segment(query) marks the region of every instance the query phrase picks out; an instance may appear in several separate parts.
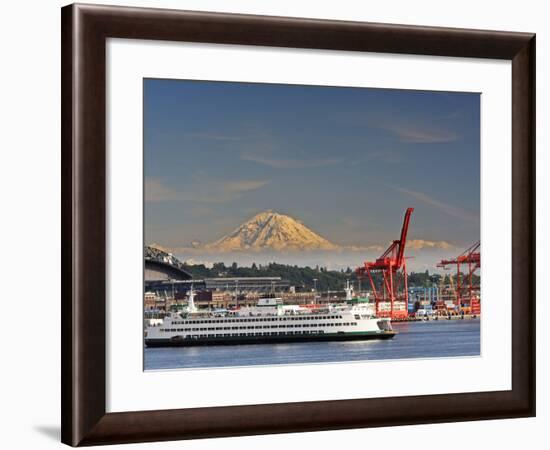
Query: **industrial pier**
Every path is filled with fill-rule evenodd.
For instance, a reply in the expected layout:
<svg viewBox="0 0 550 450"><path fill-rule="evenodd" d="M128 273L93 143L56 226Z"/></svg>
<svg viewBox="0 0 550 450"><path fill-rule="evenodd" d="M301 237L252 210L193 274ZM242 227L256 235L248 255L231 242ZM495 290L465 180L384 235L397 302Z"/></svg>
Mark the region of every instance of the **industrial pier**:
<svg viewBox="0 0 550 450"><path fill-rule="evenodd" d="M439 277L427 286L409 286L406 264L407 236L414 208L408 208L405 213L399 238L393 241L383 254L373 261L366 261L351 274L355 276L357 288L352 299L348 286L337 291L321 292L317 290L317 280L313 278L313 286L308 289L299 289L280 277L238 277L194 278L180 261L171 255L160 251L145 256L145 295L144 308L146 317L160 316L171 309L185 307L188 290L193 286L196 292L196 303L199 308L217 308L232 309L255 305L259 298L276 295L288 304L307 305L312 308L332 303L355 301L372 303L378 317L389 318L393 321L446 320L478 319L481 313L480 278L477 272L481 268L480 241L476 242L457 256L439 261L436 266L444 270L450 270L449 274Z"/></svg>

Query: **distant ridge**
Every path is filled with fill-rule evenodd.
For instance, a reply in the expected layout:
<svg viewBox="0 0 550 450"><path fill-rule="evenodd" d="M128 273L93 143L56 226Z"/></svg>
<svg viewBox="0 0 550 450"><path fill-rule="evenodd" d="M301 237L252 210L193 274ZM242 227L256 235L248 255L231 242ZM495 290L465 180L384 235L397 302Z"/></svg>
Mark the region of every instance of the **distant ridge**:
<svg viewBox="0 0 550 450"><path fill-rule="evenodd" d="M319 250L335 250L339 247L316 233L297 220L287 215L268 210L258 214L242 224L231 233L222 237L216 241L205 245L206 250L224 252L247 251L296 251Z"/></svg>

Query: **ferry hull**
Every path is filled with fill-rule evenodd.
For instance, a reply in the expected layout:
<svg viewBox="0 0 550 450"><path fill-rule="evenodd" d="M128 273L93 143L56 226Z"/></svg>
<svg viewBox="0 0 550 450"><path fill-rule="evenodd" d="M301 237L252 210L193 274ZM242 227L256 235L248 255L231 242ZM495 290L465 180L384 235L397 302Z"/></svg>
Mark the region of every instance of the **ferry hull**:
<svg viewBox="0 0 550 450"><path fill-rule="evenodd" d="M314 342L339 341L353 341L364 340L387 339L393 338L397 333L393 331L383 331L379 332L363 332L341 333L318 335L286 335L264 336L251 336L217 337L189 338L180 337L161 339L163 338L145 339L145 343L147 347L176 347L199 346L222 345L264 344L281 343Z"/></svg>

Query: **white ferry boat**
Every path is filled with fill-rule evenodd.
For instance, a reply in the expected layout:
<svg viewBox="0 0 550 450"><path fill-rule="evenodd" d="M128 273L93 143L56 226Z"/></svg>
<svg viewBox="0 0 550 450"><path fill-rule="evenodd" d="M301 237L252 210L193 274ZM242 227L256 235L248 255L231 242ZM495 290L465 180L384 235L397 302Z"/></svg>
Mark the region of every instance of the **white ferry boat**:
<svg viewBox="0 0 550 450"><path fill-rule="evenodd" d="M328 305L320 307L309 307L298 305L284 305L281 298L261 298L255 307L242 307L236 310L216 310L198 311L194 303L194 293L192 288L188 296L188 305L186 311L168 314L161 323L151 324L146 327L145 344L149 347L248 344L319 341L335 341L381 339L393 338L396 333L392 330L389 318L378 318L373 315L372 305L364 304Z"/></svg>

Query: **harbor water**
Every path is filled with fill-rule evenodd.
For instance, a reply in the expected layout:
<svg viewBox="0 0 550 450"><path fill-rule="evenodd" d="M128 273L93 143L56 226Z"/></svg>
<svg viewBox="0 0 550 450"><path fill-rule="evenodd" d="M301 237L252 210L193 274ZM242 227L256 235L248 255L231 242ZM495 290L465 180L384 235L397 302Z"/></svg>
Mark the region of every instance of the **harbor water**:
<svg viewBox="0 0 550 450"><path fill-rule="evenodd" d="M144 370L204 368L283 364L302 364L374 360L471 356L480 356L480 319L448 321L441 319L437 321L394 323L393 327L399 334L390 340L379 340L336 342L322 342L220 346L152 348L144 348Z"/></svg>

